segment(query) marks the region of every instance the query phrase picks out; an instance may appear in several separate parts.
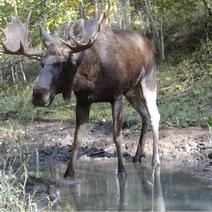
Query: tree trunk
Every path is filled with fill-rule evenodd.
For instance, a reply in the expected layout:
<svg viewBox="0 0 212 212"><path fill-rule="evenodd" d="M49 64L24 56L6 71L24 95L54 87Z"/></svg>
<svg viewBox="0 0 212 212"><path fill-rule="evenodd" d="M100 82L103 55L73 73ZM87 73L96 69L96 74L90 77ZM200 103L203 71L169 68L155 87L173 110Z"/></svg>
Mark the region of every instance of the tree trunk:
<svg viewBox="0 0 212 212"><path fill-rule="evenodd" d="M14 69L12 59L10 62L11 68L11 73L13 82L14 84L16 80L15 79Z"/></svg>
<svg viewBox="0 0 212 212"><path fill-rule="evenodd" d="M160 36L158 30L156 26L156 23L153 18L151 13L150 8L149 0L144 0L147 14L150 24L151 31L153 35L153 40L156 46L157 50L159 50L160 51L160 55L161 55L161 45L160 42L161 44L160 40L161 42Z"/></svg>
<svg viewBox="0 0 212 212"><path fill-rule="evenodd" d="M26 82L26 75L25 75L22 63L21 59L20 62L20 67L22 75L24 81Z"/></svg>
<svg viewBox="0 0 212 212"><path fill-rule="evenodd" d="M210 5L209 4L208 0L202 0L202 1L205 6L207 10L209 15L212 16L212 9Z"/></svg>
<svg viewBox="0 0 212 212"><path fill-rule="evenodd" d="M163 29L163 16L161 16L160 21L160 33L161 43L160 41L161 45L161 58L163 62L165 58L164 48L164 44Z"/></svg>
<svg viewBox="0 0 212 212"><path fill-rule="evenodd" d="M94 16L97 20L99 17L99 11L98 4L97 0L94 0Z"/></svg>
<svg viewBox="0 0 212 212"><path fill-rule="evenodd" d="M3 67L1 67L0 70L0 84L3 84L4 80L3 79Z"/></svg>
<svg viewBox="0 0 212 212"><path fill-rule="evenodd" d="M18 72L18 67L16 63L15 63L14 67L15 75L16 80L19 81Z"/></svg>

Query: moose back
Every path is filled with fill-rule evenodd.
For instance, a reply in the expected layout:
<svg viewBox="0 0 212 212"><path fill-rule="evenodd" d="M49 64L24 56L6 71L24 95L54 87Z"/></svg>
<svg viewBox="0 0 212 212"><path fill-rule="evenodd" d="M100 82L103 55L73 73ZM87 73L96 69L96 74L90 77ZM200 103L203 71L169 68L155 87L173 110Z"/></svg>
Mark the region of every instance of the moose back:
<svg viewBox="0 0 212 212"><path fill-rule="evenodd" d="M151 124L153 133L153 148L152 165L160 164L158 143L159 141L159 132L158 132L160 116L156 105L157 87L156 82L155 51L152 42L137 32L111 28L105 24L107 16L104 12L99 21L90 20L86 22L79 20L70 25L64 39L57 36L52 36L40 28L40 32L41 38L46 49L44 50L33 50L28 47L27 37L29 18L26 23L21 23L18 16L14 17L4 30L6 38L2 43L5 53L25 55L34 58L39 58L41 61L41 70L35 82L33 89L32 101L35 106L47 106L51 104L56 94L62 93L64 100L69 100L73 89L77 100L76 109L76 126L70 161L64 176L73 176L75 169L78 150L80 146L81 135L86 122L88 122L90 109L92 103L101 102L107 102L111 103L113 120L113 140L116 147L118 159L118 172L121 174L125 172L121 150L122 134L121 136L123 105L123 95L142 118L142 126L141 133L136 152L134 158L134 162L140 162L142 157L145 157L144 149L146 136L149 123Z"/></svg>

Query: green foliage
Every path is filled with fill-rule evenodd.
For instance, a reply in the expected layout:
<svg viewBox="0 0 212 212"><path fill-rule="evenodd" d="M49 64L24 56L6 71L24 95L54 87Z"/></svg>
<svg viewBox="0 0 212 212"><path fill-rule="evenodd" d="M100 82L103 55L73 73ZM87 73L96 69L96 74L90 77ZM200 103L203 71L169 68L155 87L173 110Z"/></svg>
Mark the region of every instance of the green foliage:
<svg viewBox="0 0 212 212"><path fill-rule="evenodd" d="M192 54L188 55L181 54L179 58L170 58L169 63L164 64L159 67L159 89L160 93L159 98L159 105L162 116L162 121L163 125L168 126L176 126L183 127L193 125L202 125L206 126L206 123L210 123L210 118L212 115L211 107L212 97L211 91L212 61L212 54L211 49L212 43L210 40L202 43Z"/></svg>
<svg viewBox="0 0 212 212"><path fill-rule="evenodd" d="M207 29L203 29L204 23L209 23L209 19L206 14L204 9L204 5L201 1L185 0L180 1L176 0L149 0L151 12L157 26L160 27L160 17L163 16L163 28L165 43L165 54L167 50L167 61L159 66L159 105L162 116L162 122L163 126L184 126L211 123L211 112L210 107L211 102L210 89L212 70L212 43L210 39L210 23ZM37 25L40 24L52 32L58 32L65 22L76 19L80 17L87 18L94 16L96 9L101 10L105 7L104 2L97 1L99 6L96 8L95 2L91 0L83 3L79 0L69 1L70 0L58 1L49 0L45 1L28 0L7 0L0 4L0 8L5 19L8 19L13 13L15 5L24 21L27 17L27 13L32 9L32 17L30 23L30 32L33 46L38 43L38 34ZM22 83L13 85L1 85L0 90L0 118L13 117L24 119L33 119L40 118L70 120L75 121L75 116L74 111L76 103L74 97L69 104L64 104L61 96L57 96L52 105L48 108L36 108L32 106L31 101L32 85ZM142 22L141 17L145 16L145 1L126 1L122 2L113 0L111 5L115 15L111 19L117 26L120 22L120 17L125 17L125 23L128 27L131 19L134 27L138 30L144 27L148 31L149 24L148 19L144 19L147 23ZM91 121L112 121L110 105L101 103L92 106L91 117ZM128 128L140 128L140 117L131 107L126 101L124 114L125 126ZM0 27L5 27L3 19L0 22ZM146 26L141 27L141 22Z"/></svg>
<svg viewBox="0 0 212 212"><path fill-rule="evenodd" d="M57 96L54 101L53 105L48 108L37 108L33 106L31 102L32 88L32 84L26 83L16 83L18 84L14 84L6 85L4 84L0 86L0 117L4 119L5 118L14 118L32 120L43 117L55 119L62 118L66 119L70 118L70 115L67 116L66 111L68 109L74 105L76 104L74 102L70 104L68 108L67 107L64 103L61 97L62 96ZM58 107L60 112L58 112ZM62 114L64 113L65 115Z"/></svg>
<svg viewBox="0 0 212 212"><path fill-rule="evenodd" d="M1 85L0 94L0 116L4 118L5 117L18 117L23 118L28 112L28 111L32 112L33 111L32 106L30 103L30 99L31 95L30 96L31 90L31 85L25 84L17 84L13 85Z"/></svg>
<svg viewBox="0 0 212 212"><path fill-rule="evenodd" d="M0 18L0 27L5 28L5 21L10 20L10 17L15 15L14 7L16 8L23 23L26 20L30 10L32 11L29 28L30 28L30 41L33 46L40 43L39 35L38 30L38 25L42 26L47 30L54 32L60 30L64 23L67 23L75 20L82 16L81 7L83 7L86 11L86 15L84 18L90 17L94 10L94 7L89 4L89 2L82 5L81 0L75 0L71 1L67 0L63 1L58 1L50 0L44 1L30 0L32 1L24 0L7 0L3 2L5 3L0 3L0 10L3 12ZM0 38L1 40L4 34L0 34Z"/></svg>
<svg viewBox="0 0 212 212"><path fill-rule="evenodd" d="M59 197L55 195L47 195L47 194L40 196L38 190L39 190L39 186L36 182L32 188L33 178L40 178L39 173L40 169L39 164L40 159L36 148L32 153L26 145L29 141L25 131L25 127L18 121L0 121L0 138L1 142L0 167L0 211L20 211L27 212L44 210L48 211L52 211L52 207L59 199ZM29 161L33 153L36 153L36 170L32 171L28 170ZM41 200L45 202L44 204L40 205ZM42 206L44 208L37 208Z"/></svg>
<svg viewBox="0 0 212 212"><path fill-rule="evenodd" d="M167 18L174 18L178 21L182 21L182 17L185 18L194 12L199 11L200 8L199 7L203 8L204 5L203 5L201 1L185 0L177 1L179 0L153 0L149 2L151 3L151 4L154 9L154 11L156 14L161 13L165 13Z"/></svg>
<svg viewBox="0 0 212 212"><path fill-rule="evenodd" d="M2 168L0 174L0 211L36 211L37 207L36 203L32 201L33 196L25 191L28 178L28 173L26 165L27 158L20 144L21 143L16 143L12 142L9 147L7 151L0 156ZM19 158L18 167L14 171L14 163L17 163L17 158Z"/></svg>
<svg viewBox="0 0 212 212"><path fill-rule="evenodd" d="M210 35L211 31L211 25L210 20L205 13L204 6L201 1L187 0L149 0L152 15L158 28L160 27L160 17L163 16L163 27L165 46L165 52L167 59L164 63L159 65L158 81L159 87L158 103L161 116L161 123L162 127L184 127L198 125L206 127L212 127L212 112L211 108L212 102L212 43ZM95 8L95 2L91 0L83 2L79 0L68 1L70 0L59 1L49 0L44 1L40 0L6 0L0 2L0 27L5 28L5 23L3 19L9 20L11 15L14 15L14 8L16 6L22 21L26 20L29 10L32 10L32 16L30 22L30 42L32 46L40 45L38 30L38 24L40 24L46 29L53 33L60 32L64 23L77 19L80 17L87 18L94 16ZM28 83L19 82L15 84L0 84L0 119L15 118L22 120L27 120L42 119L75 121L75 111L76 101L73 94L71 102L65 105L62 96L58 95L51 106L47 108L36 108L31 104L32 84ZM35 209L36 205L32 200L32 195L25 192L26 181L28 180L28 172L26 168L27 156L19 143L11 146L5 154L0 156L2 168L0 172L0 211L29 211ZM112 6L115 13L111 20L117 25L121 24L120 17L127 16L126 20L126 26L149 32L149 24L148 19L140 20L145 14L144 1L120 1L114 0ZM124 133L129 134L133 131L141 129L141 119L139 115L130 105L125 99L124 101ZM111 108L110 104L101 103L97 104L93 104L91 109L90 120L94 122L112 122ZM6 126L5 121L0 121L0 134L7 133L8 137L14 139L23 130L16 126ZM34 68L31 63L26 69L30 71L28 79L38 68L36 62ZM14 158L20 158L20 167L16 170L13 169L14 159ZM5 64L5 56L0 56L1 66ZM99 1L99 10L105 6ZM8 73L4 76L10 76L10 68L8 68ZM4 34L0 33L0 40L2 40ZM208 28L205 27L205 23L208 23Z"/></svg>
<svg viewBox="0 0 212 212"><path fill-rule="evenodd" d="M194 125L202 125L206 126L206 123L211 124L211 119L212 115L210 106L212 101L211 90L211 76L212 72L211 59L211 40L202 44L190 57L178 59L177 62L170 59L169 63L163 64L159 66L159 107L161 114L161 122L163 126L176 126L178 127ZM9 117L14 117L22 119L31 119L42 118L54 120L68 120L75 121L75 108L76 102L74 96L69 104L65 104L61 96L62 95L57 96L51 106L47 108L35 108L31 103L32 84L21 83L20 84L10 85L2 85L0 89L0 117L4 118ZM92 105L90 119L92 121L112 121L111 108L109 104L100 103ZM124 113L124 120L126 129L136 129L141 128L140 117L134 109L125 100Z"/></svg>
<svg viewBox="0 0 212 212"><path fill-rule="evenodd" d="M163 126L174 127L183 127L199 125L206 127L208 122L209 126L211 123L211 118L212 114L211 107L212 97L211 88L212 90L211 84L211 80L200 80L187 91L181 95L169 96L163 96L159 97L159 104L161 115L161 122Z"/></svg>
<svg viewBox="0 0 212 212"><path fill-rule="evenodd" d="M187 90L193 86L196 81L205 79L206 80L212 76L212 41L203 42L198 48L197 47L195 52L191 53L188 55L183 54L173 56L172 54L166 63L162 64L159 68L159 76L160 80L159 81L160 93L166 95L166 94L171 95L175 95Z"/></svg>

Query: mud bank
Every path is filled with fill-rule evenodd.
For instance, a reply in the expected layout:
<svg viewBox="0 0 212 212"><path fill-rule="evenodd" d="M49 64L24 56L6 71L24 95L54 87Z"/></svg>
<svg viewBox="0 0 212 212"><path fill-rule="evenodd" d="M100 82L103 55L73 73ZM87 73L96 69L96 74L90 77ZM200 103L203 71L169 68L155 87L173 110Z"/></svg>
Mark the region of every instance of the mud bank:
<svg viewBox="0 0 212 212"><path fill-rule="evenodd" d="M191 171L203 177L210 179L212 178L212 142L211 135L208 130L198 127L191 127L187 128L182 128L160 129L160 148L162 164L169 166L177 166L183 169ZM16 121L12 121L12 125L20 125L21 129L17 136L22 145L26 146L27 150L30 155L29 165L28 163L29 170L33 170L36 165L36 156L35 149L38 149L39 159L39 164L41 171L52 165L61 164L66 165L69 160L71 152L71 146L73 139L75 125L69 123L56 121L52 122L42 121L36 122L32 122L21 124ZM78 159L82 160L92 158L107 158L116 157L115 147L112 140L112 123L91 123L87 125L87 130L84 134L79 153ZM133 132L133 131L126 136L124 132L122 148L123 154L126 161L131 161L135 153L139 136L139 132ZM143 160L143 163L150 164L152 151L152 133L148 131L148 137L146 145L146 153L147 157ZM0 133L1 152L4 152L8 148L9 142L8 134Z"/></svg>

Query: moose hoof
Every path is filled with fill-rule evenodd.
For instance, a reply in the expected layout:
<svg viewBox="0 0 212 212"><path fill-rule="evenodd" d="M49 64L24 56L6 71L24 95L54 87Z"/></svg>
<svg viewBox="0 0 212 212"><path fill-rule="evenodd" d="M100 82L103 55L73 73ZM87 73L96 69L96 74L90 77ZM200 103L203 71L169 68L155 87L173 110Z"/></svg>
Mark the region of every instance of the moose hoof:
<svg viewBox="0 0 212 212"><path fill-rule="evenodd" d="M75 173L74 170L71 170L67 169L64 175L65 179L66 178L70 177L68 178L74 178L75 177Z"/></svg>
<svg viewBox="0 0 212 212"><path fill-rule="evenodd" d="M137 155L133 158L133 162L136 163L138 162L141 163L141 159L144 158L145 158L145 154L143 152L141 155L137 156Z"/></svg>
<svg viewBox="0 0 212 212"><path fill-rule="evenodd" d="M127 178L127 175L125 171L120 171L119 170L118 175L119 180L123 180Z"/></svg>

